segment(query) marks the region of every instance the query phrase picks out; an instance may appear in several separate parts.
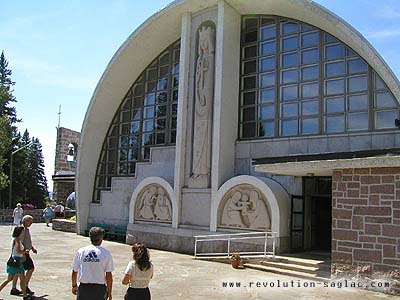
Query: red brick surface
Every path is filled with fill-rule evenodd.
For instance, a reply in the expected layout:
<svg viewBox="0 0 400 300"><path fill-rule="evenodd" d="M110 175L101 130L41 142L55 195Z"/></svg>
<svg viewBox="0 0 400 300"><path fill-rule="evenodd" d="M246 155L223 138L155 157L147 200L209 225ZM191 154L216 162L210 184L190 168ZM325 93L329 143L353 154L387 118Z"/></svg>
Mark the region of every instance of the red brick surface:
<svg viewBox="0 0 400 300"><path fill-rule="evenodd" d="M369 168L338 170L334 171L332 178L332 228L332 263L345 265L356 269L361 266L370 265L373 272L392 270L400 270L400 167Z"/></svg>

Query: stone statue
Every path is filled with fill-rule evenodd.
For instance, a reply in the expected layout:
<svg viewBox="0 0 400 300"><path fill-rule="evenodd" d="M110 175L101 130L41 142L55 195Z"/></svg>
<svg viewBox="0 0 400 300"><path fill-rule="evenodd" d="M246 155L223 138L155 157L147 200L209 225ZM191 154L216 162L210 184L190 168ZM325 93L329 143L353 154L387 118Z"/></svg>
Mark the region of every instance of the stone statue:
<svg viewBox="0 0 400 300"><path fill-rule="evenodd" d="M141 201L140 216L145 219L153 219L155 218L154 213L154 205L155 199L154 195L156 191L157 190L153 187L149 188L151 189L146 190L143 194Z"/></svg>
<svg viewBox="0 0 400 300"><path fill-rule="evenodd" d="M222 213L219 225L225 227L239 228L258 229L267 230L271 228L271 220L267 205L260 192L259 192L253 188L246 186L239 186L230 191L225 198L228 198L222 208Z"/></svg>
<svg viewBox="0 0 400 300"><path fill-rule="evenodd" d="M171 220L172 213L171 205L168 198L165 195L164 191L161 187L159 188L158 189L158 193L154 210L154 212L156 220L166 221L167 220Z"/></svg>
<svg viewBox="0 0 400 300"><path fill-rule="evenodd" d="M137 208L136 217L138 219L142 219L146 221L155 221L153 222L161 221L172 222L172 209L171 202L168 196L165 191L161 186L157 185L151 185L144 190L139 199Z"/></svg>
<svg viewBox="0 0 400 300"><path fill-rule="evenodd" d="M228 199L225 205L226 210L225 208L223 211L222 219L222 223L229 226L238 227L242 226L241 218L240 215L241 207L239 204L240 199L242 198L242 194L238 191L237 191Z"/></svg>
<svg viewBox="0 0 400 300"><path fill-rule="evenodd" d="M201 187L205 188L209 186L209 181L211 170L211 149L212 127L212 113L214 89L214 75L215 53L214 44L215 36L215 32L213 28L209 26L204 26L199 30L198 55L196 67L195 84L195 106L194 129L193 146L192 179L196 180L201 178Z"/></svg>

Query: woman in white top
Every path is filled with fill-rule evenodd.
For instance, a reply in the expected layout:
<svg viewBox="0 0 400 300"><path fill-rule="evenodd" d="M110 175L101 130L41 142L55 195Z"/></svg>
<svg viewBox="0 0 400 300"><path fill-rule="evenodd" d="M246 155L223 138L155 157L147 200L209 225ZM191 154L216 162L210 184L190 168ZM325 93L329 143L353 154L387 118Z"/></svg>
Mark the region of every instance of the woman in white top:
<svg viewBox="0 0 400 300"><path fill-rule="evenodd" d="M125 276L123 277L122 284L127 285L129 284L129 287L125 295L124 300L150 300L151 296L150 291L148 287L149 283L153 276L153 266L149 258L149 252L143 243L135 243L132 247L133 257L133 261L129 262L125 271Z"/></svg>
<svg viewBox="0 0 400 300"><path fill-rule="evenodd" d="M18 226L14 228L12 236L13 237L12 244L12 256L14 260L18 262L18 267L8 266L7 264L7 271L8 275L7 279L2 282L0 286L0 291L10 282L14 279L15 275L20 278L21 286L22 291L24 300L28 300L32 299L32 296L28 296L26 292L25 281L24 269L22 265L22 261L23 255L30 251L28 250L24 250L24 246L21 242L21 240L24 236L25 231L23 226Z"/></svg>

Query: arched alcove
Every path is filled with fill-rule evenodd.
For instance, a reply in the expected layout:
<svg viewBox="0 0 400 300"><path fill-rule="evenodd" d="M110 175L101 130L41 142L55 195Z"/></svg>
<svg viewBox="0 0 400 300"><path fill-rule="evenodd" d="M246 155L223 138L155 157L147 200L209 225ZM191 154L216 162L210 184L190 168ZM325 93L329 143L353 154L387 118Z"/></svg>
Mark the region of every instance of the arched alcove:
<svg viewBox="0 0 400 300"><path fill-rule="evenodd" d="M175 227L177 226L177 204L174 192L170 184L162 178L158 177L148 177L139 183L132 194L129 211L129 223L134 223L138 221L153 223L168 223Z"/></svg>

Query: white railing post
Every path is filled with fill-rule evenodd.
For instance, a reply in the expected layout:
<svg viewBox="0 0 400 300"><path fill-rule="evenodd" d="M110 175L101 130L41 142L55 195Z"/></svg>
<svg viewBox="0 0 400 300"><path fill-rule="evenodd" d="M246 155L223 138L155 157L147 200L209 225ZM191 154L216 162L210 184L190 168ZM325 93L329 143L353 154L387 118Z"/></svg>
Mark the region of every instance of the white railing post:
<svg viewBox="0 0 400 300"><path fill-rule="evenodd" d="M231 241L231 237L232 236L228 235L228 250L227 248L228 252L227 255L229 258L230 254L230 249Z"/></svg>
<svg viewBox="0 0 400 300"><path fill-rule="evenodd" d="M264 248L264 257L266 257L267 247L268 234L266 231L265 233Z"/></svg>
<svg viewBox="0 0 400 300"><path fill-rule="evenodd" d="M273 232L273 251L272 249L273 253L273 258L275 258L275 254L276 240L276 234L277 233Z"/></svg>
<svg viewBox="0 0 400 300"><path fill-rule="evenodd" d="M194 256L196 259L197 255L197 236L195 236L195 241L194 252Z"/></svg>

